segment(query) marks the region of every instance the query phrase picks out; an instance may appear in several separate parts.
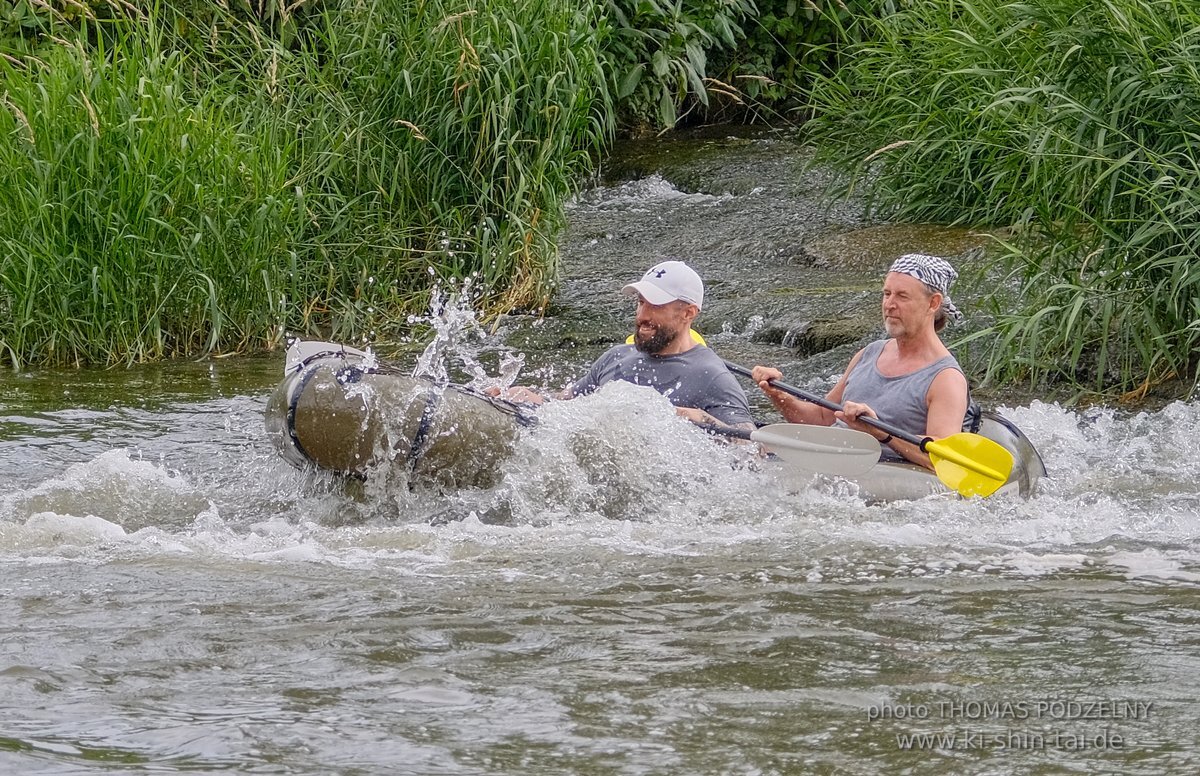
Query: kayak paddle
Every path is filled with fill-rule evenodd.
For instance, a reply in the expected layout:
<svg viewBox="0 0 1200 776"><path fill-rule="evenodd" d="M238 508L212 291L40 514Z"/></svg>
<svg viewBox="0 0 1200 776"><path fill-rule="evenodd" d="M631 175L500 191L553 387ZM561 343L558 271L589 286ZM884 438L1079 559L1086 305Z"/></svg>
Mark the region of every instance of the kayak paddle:
<svg viewBox="0 0 1200 776"><path fill-rule="evenodd" d="M841 476L852 476L865 473L876 465L880 451L879 443L868 434L851 429L788 423L777 423L750 431L733 427L704 424L700 426L703 430L722 435L751 440L764 446L783 461L808 471Z"/></svg>
<svg viewBox="0 0 1200 776"><path fill-rule="evenodd" d="M963 432L938 440L913 435L876 418L860 417L860 421L917 446L929 456L940 481L963 496L988 496L1005 484L1012 470L1014 461L1011 453L999 444L981 435ZM782 382L772 380L771 386L793 396L833 411L842 411L842 405ZM749 369L725 360L726 367L732 372L753 379Z"/></svg>

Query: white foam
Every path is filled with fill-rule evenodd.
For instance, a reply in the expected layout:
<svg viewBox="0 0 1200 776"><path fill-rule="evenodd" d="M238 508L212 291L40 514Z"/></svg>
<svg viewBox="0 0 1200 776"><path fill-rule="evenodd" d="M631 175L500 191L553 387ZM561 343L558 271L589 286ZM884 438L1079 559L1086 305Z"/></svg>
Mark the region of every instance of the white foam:
<svg viewBox="0 0 1200 776"><path fill-rule="evenodd" d="M618 210L633 212L646 212L657 211L665 203L702 206L706 207L718 205L731 199L731 194L716 195L682 192L670 182L657 173L647 177L623 183L613 187L601 186L582 192L568 202L565 207L569 210L586 209L595 211Z"/></svg>
<svg viewBox="0 0 1200 776"><path fill-rule="evenodd" d="M1017 552L992 561L996 567L1007 568L1027 576L1039 576L1054 573L1060 571L1081 568L1088 563L1088 556L1081 553L1050 553L1038 554L1026 552Z"/></svg>
<svg viewBox="0 0 1200 776"><path fill-rule="evenodd" d="M780 470L762 472L748 449L720 444L677 416L668 401L649 389L613 382L592 395L544 406L538 426L521 432L500 484L490 489L442 493L400 477L343 488L330 478L308 478L279 463L271 450L253 447L222 449L236 478L179 472L128 450L112 450L68 468L28 489L0 494L0 553L10 560L109 558L114 553L189 558L190 562L287 564L386 569L404 575L502 574L509 581L549 573L557 564L624 563L636 558L794 558L813 580L858 579L860 574L926 577L947 574L1013 574L1031 577L1117 568L1130 577L1193 585L1200 565L1200 450L1191 442L1200 432L1200 410L1195 403L1174 403L1157 412L1127 415L1111 410L1074 411L1049 402L1002 408L1041 451L1051 475L1035 498L937 499L868 506L845 487L808 487L804 479Z"/></svg>
<svg viewBox="0 0 1200 776"><path fill-rule="evenodd" d="M1107 563L1125 568L1128 578L1149 578L1163 580L1177 580L1195 583L1200 582L1200 560L1194 554L1175 551L1163 551L1156 549L1147 549L1139 551L1116 551L1104 558Z"/></svg>
<svg viewBox="0 0 1200 776"><path fill-rule="evenodd" d="M95 515L129 530L136 530L147 525L182 524L211 505L208 499L189 484L183 476L151 462L131 458L129 450L119 449L105 452L88 461L72 465L59 476L50 478L31 489L3 495L0 499L0 519L21 520L38 513L55 513L67 515Z"/></svg>
<svg viewBox="0 0 1200 776"><path fill-rule="evenodd" d="M78 517L71 515L63 515L50 512L41 512L30 516L24 525L31 535L39 534L58 543L72 542L101 542L125 539L127 535L124 529L120 526L93 515Z"/></svg>

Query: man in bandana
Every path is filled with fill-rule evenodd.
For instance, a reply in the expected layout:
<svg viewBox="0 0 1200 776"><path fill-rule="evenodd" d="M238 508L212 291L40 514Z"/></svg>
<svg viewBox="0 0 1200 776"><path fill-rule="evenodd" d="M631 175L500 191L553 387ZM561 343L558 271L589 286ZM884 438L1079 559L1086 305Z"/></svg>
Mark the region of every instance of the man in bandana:
<svg viewBox="0 0 1200 776"><path fill-rule="evenodd" d="M861 416L874 417L917 435L940 439L962 431L969 401L968 386L963 372L938 335L950 319L958 321L963 317L951 301L947 291L958 273L943 258L909 253L893 262L885 279L881 304L884 326L889 338L871 343L855 354L826 399L843 405L843 410L836 413L772 388L767 381L784 377L777 368L755 366L752 377L789 422L822 425L842 424L875 436L883 448L882 460L907 460L932 469L928 455L912 444L858 421Z"/></svg>

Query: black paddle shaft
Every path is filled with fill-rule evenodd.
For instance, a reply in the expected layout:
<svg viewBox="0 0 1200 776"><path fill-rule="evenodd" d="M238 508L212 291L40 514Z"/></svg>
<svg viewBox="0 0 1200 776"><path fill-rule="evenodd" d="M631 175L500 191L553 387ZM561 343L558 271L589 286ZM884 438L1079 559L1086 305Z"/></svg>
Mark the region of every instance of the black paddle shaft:
<svg viewBox="0 0 1200 776"><path fill-rule="evenodd" d="M751 440L751 431L745 429L721 424L707 423L696 424L698 428L708 433L718 435L736 438L746 440Z"/></svg>
<svg viewBox="0 0 1200 776"><path fill-rule="evenodd" d="M897 428L877 418L866 416L859 416L858 421L878 429L886 433L915 445L924 452L927 444L932 438L921 438ZM776 380L772 380L768 383L775 388L789 394L832 411L841 411L843 406L820 396L808 392L800 388ZM751 370L727 360L722 359L727 369L736 374L753 379Z"/></svg>

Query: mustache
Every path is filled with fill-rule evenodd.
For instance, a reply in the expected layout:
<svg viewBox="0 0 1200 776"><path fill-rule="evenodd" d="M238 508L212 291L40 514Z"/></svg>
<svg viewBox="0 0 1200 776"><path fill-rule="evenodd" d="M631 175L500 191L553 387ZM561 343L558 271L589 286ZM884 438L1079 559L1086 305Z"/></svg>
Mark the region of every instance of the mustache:
<svg viewBox="0 0 1200 776"><path fill-rule="evenodd" d="M647 332L643 332L640 325L634 335L634 345L639 351L653 355L662 352L676 336L676 331L657 324L649 324L652 328Z"/></svg>

